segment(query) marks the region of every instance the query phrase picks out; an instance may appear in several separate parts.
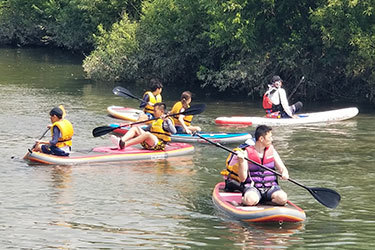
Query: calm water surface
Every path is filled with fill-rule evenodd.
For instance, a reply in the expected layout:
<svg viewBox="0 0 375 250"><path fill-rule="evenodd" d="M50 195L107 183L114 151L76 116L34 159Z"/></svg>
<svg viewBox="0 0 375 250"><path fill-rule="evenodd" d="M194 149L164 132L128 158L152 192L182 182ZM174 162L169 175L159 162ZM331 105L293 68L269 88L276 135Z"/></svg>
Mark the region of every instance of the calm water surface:
<svg viewBox="0 0 375 250"><path fill-rule="evenodd" d="M49 121L48 113L51 107L63 103L67 111L67 117L75 126L73 150L87 150L95 146L112 145L107 136L92 138L92 128L117 121L107 116L106 107L110 105L124 105L137 108L138 103L134 100L114 96L111 92L114 85L103 83L93 83L85 79L81 67L81 58L63 52L37 49L0 49L0 91L1 105L0 118L1 158L0 181L1 185L0 202L0 245L4 248L44 249L49 248L69 249L86 248L162 249L169 248L196 249L317 249L373 249L375 245L375 199L373 194L375 175L375 134L374 130L375 112L372 108L360 107L360 113L355 119L326 125L301 126L296 128L274 128L274 143L287 166L291 177L310 187L325 187L337 190L343 197L338 209L331 210L318 203L306 190L288 182L281 182L282 187L288 192L290 200L304 209L308 219L300 226L281 225L263 226L255 224L246 224L231 220L216 211L211 200L211 193L215 184L222 180L219 173L223 169L227 153L218 148L208 145L196 145L196 152L192 155L167 160L72 166L30 166L22 159L27 150L44 131ZM217 127L214 123L215 117L225 115L263 115L258 103L248 103L194 100L208 104L206 111L195 118L195 123L200 124L207 131L253 131L252 127ZM306 111L326 110L351 105L342 104L320 107L306 107ZM140 97L143 93L143 88L122 84ZM163 95L169 106L179 97L171 97L165 88Z"/></svg>

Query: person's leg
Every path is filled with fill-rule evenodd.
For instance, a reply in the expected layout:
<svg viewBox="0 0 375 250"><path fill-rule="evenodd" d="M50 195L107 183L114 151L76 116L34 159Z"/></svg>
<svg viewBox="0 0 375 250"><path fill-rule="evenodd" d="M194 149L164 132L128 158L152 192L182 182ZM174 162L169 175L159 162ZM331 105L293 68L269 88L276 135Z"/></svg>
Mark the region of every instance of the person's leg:
<svg viewBox="0 0 375 250"><path fill-rule="evenodd" d="M183 127L178 125L176 126L175 127L178 135L179 134L184 134L185 132Z"/></svg>
<svg viewBox="0 0 375 250"><path fill-rule="evenodd" d="M53 155L62 156L69 156L69 153L68 153L61 149L55 146L51 146L50 148L51 152Z"/></svg>
<svg viewBox="0 0 375 250"><path fill-rule="evenodd" d="M292 112L294 114L298 112L302 109L303 106L302 102L299 101L297 102L291 106Z"/></svg>
<svg viewBox="0 0 375 250"><path fill-rule="evenodd" d="M242 201L244 205L253 206L257 205L259 202L261 198L261 195L257 188L253 187L246 187L243 193L243 197Z"/></svg>
<svg viewBox="0 0 375 250"><path fill-rule="evenodd" d="M124 149L126 144L130 146L128 143L129 140L133 138L137 137L143 133L145 133L145 132L142 128L135 126L137 127L132 127L125 135L120 138L119 143L119 147L120 149Z"/></svg>
<svg viewBox="0 0 375 250"><path fill-rule="evenodd" d="M39 149L38 149L39 151L37 152L42 152L46 154L52 154L52 153L48 145L44 144L43 145L39 145Z"/></svg>
<svg viewBox="0 0 375 250"><path fill-rule="evenodd" d="M152 147L158 143L158 138L154 135L149 132L144 132L146 131L141 130L142 132L137 136L132 138L125 142L126 147L127 146L130 146L144 142L148 144L148 145Z"/></svg>
<svg viewBox="0 0 375 250"><path fill-rule="evenodd" d="M196 132L200 132L201 130L202 129L198 126L190 126L188 127L192 133Z"/></svg>
<svg viewBox="0 0 375 250"><path fill-rule="evenodd" d="M281 186L272 186L267 192L267 200L269 200L276 204L281 205L285 205L287 201L287 194L279 187Z"/></svg>

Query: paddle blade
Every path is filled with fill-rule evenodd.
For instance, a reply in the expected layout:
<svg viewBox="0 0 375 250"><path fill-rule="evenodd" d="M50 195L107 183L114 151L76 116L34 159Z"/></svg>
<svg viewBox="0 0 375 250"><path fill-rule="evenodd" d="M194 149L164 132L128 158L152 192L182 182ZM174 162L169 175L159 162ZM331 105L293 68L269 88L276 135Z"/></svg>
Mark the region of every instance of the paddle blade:
<svg viewBox="0 0 375 250"><path fill-rule="evenodd" d="M94 129L93 129L92 133L94 137L98 137L106 134L111 132L117 128L118 127L104 126L100 126L102 127L97 127Z"/></svg>
<svg viewBox="0 0 375 250"><path fill-rule="evenodd" d="M62 118L65 118L66 114L66 111L63 105L59 105L59 107L63 112Z"/></svg>
<svg viewBox="0 0 375 250"><path fill-rule="evenodd" d="M129 97L131 97L137 99L137 97L136 97L128 90L127 89L120 86L115 87L112 91L115 95L117 95L128 98Z"/></svg>
<svg viewBox="0 0 375 250"><path fill-rule="evenodd" d="M313 195L315 199L325 206L331 208L336 208L338 205L341 199L341 198L340 194L333 190L332 189L324 188L318 187L320 188L308 188L308 191Z"/></svg>
<svg viewBox="0 0 375 250"><path fill-rule="evenodd" d="M196 115L201 113L205 110L206 106L205 104L195 104L197 105L192 105L191 107L187 109L183 112L182 113L182 114L187 115Z"/></svg>

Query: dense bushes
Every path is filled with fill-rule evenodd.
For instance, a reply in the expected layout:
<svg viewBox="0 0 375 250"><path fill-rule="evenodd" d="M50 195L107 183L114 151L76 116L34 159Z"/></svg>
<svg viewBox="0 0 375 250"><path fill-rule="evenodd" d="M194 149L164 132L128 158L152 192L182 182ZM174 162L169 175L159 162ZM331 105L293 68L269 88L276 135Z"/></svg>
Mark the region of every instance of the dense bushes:
<svg viewBox="0 0 375 250"><path fill-rule="evenodd" d="M158 76L166 83L184 88L208 88L211 92L225 91L246 93L256 99L260 97L272 75L279 74L286 82L286 88L293 89L303 74L308 82L299 88L295 96L304 100L340 100L360 102L365 101L375 103L375 74L373 70L375 62L375 48L373 44L375 27L374 6L373 0L354 1L350 0L293 1L269 0L147 0L142 1L68 0L53 1L41 0L9 0L0 2L0 42L18 44L39 44L48 42L71 49L88 50L94 48L84 62L84 68L89 78L104 80L133 80Z"/></svg>

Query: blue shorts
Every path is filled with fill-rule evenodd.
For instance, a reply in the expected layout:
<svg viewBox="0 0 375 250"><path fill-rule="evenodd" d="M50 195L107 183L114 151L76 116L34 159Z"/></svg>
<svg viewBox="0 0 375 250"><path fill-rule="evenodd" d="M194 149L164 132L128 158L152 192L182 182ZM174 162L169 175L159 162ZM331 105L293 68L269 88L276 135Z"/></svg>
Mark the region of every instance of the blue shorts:
<svg viewBox="0 0 375 250"><path fill-rule="evenodd" d="M264 202L271 201L272 199L271 197L273 193L279 190L281 190L281 188L279 185L275 185L269 188L258 188L251 186L245 186L244 190L243 191L242 196L244 196L246 192L251 191L255 192L257 193L259 198L259 202Z"/></svg>
<svg viewBox="0 0 375 250"><path fill-rule="evenodd" d="M175 127L177 132L175 133L180 134L186 134L186 133L183 127L178 125L176 126Z"/></svg>
<svg viewBox="0 0 375 250"><path fill-rule="evenodd" d="M60 156L69 156L69 153L67 153L63 150L55 146L43 145L41 147L42 152L46 154L50 154Z"/></svg>

